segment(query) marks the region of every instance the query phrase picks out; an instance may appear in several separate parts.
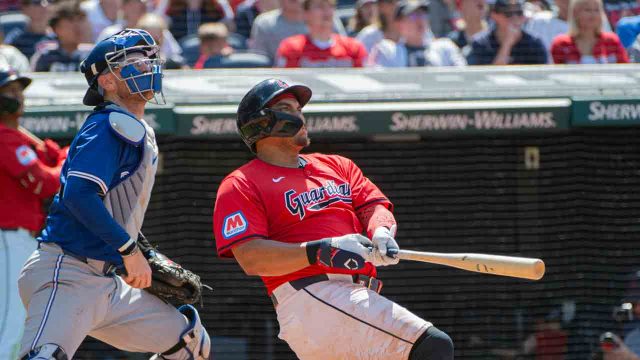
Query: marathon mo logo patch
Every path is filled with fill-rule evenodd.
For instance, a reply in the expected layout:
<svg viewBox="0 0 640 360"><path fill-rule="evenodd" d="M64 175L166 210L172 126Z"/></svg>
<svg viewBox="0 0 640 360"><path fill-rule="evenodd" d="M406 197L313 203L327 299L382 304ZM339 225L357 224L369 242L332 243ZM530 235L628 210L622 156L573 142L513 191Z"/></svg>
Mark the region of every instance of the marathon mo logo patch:
<svg viewBox="0 0 640 360"><path fill-rule="evenodd" d="M16 156L18 161L22 166L26 166L30 165L36 161L37 160L37 156L36 154L29 146L25 145L20 145L16 150Z"/></svg>
<svg viewBox="0 0 640 360"><path fill-rule="evenodd" d="M330 180L324 186L307 191L296 195L296 191L291 189L285 192L285 204L289 212L293 215L298 215L300 219L304 218L307 211L318 211L328 207L333 203L340 202L350 204L352 203L350 186L347 182L336 186L335 182Z"/></svg>
<svg viewBox="0 0 640 360"><path fill-rule="evenodd" d="M225 217L223 223L223 227L222 232L225 239L228 239L239 234L243 233L247 230L248 226L246 219L240 210Z"/></svg>

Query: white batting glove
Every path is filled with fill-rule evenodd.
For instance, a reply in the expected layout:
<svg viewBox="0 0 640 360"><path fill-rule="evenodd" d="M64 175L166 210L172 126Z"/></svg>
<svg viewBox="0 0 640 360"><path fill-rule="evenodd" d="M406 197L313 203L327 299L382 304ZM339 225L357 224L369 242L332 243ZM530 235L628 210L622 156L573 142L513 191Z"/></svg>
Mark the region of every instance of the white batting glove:
<svg viewBox="0 0 640 360"><path fill-rule="evenodd" d="M400 247L394 239L397 227L398 226L394 225L389 229L385 227L378 227L374 232L372 239L374 246L374 250L372 254L373 261L372 262L374 266L383 266L394 265L399 262L399 258L395 255L391 256L387 255L388 250L395 251L396 254Z"/></svg>

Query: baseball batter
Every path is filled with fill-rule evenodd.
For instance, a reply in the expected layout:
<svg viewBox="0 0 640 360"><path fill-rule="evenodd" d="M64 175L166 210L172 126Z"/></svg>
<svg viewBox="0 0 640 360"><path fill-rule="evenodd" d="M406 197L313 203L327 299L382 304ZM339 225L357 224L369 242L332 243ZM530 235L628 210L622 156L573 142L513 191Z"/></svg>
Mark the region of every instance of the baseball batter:
<svg viewBox="0 0 640 360"><path fill-rule="evenodd" d="M210 354L210 340L195 308L187 305L177 309L144 290L151 283L151 270L136 242L148 203L156 172L158 151L153 130L142 118L146 102L162 100L162 73L157 44L145 30L126 29L98 43L80 66L90 86L83 100L85 105L96 106L72 142L61 175L61 189L54 198L44 230L39 238L39 247L25 263L19 279L19 292L28 314L20 353L21 359L70 360L87 334L125 351L156 353L153 359L208 359ZM122 267L127 271L124 277L116 276L115 270Z"/></svg>
<svg viewBox="0 0 640 360"><path fill-rule="evenodd" d="M399 259L387 255L387 249L398 250L398 245L394 239L396 226L391 203L351 160L339 156L318 154L300 155L300 151L310 144L301 110L311 98L311 89L301 85L289 86L281 80L269 79L258 84L247 93L239 105L237 123L242 139L258 157L233 172L223 180L218 190L214 213L214 231L219 256L235 258L247 275L260 275L275 306L280 327L279 337L287 342L300 359L391 359L430 360L453 359L453 344L448 335L404 308L380 295L381 283L376 277L376 267L396 264ZM361 235L365 230L369 238Z"/></svg>
<svg viewBox="0 0 640 360"><path fill-rule="evenodd" d="M31 82L30 78L22 76L12 69L0 67L0 199L0 263L3 267L0 271L0 353L0 359L16 359L25 319L25 311L19 297L17 284L20 271L24 263L37 246L37 242L33 236L44 224L43 200L52 197L59 189L60 168L67 153L49 138L43 142L36 141L18 130L20 118L24 111L24 90Z"/></svg>

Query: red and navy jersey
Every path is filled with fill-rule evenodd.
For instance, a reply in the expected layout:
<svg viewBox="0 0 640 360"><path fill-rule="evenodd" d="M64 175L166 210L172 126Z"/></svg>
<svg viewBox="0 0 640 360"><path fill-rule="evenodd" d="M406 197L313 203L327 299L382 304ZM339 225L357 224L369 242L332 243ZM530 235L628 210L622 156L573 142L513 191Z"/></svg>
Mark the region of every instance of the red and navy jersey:
<svg viewBox="0 0 640 360"><path fill-rule="evenodd" d="M266 239L290 243L298 243L354 233L363 233L363 227L355 212L367 207L381 204L392 210L392 204L376 186L362 174L361 170L349 159L334 155L311 154L300 156L306 164L301 168L289 168L271 165L256 158L233 172L223 180L218 190L213 219L215 237L218 255L222 257L233 257L232 248L254 239ZM326 273L361 274L376 276L375 267L368 262L364 268L356 271L313 265L283 276L262 277L269 294L282 283L300 278Z"/></svg>
<svg viewBox="0 0 640 360"><path fill-rule="evenodd" d="M276 66L281 67L362 67L367 55L364 45L357 40L349 37L333 34L331 41L331 45L327 48L319 48L308 35L301 34L284 39L279 46L276 57Z"/></svg>
<svg viewBox="0 0 640 360"><path fill-rule="evenodd" d="M50 162L39 156L32 141L25 135L18 131L0 124L0 200L0 228L24 228L31 231L39 231L43 225L45 216L42 207L42 200L54 195L60 187L59 179L61 162Z"/></svg>

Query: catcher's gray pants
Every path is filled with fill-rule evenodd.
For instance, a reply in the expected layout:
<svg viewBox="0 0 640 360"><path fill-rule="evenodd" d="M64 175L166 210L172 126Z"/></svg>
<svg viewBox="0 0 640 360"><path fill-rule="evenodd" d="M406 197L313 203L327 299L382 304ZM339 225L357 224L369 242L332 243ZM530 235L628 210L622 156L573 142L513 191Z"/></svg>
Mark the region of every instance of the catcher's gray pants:
<svg viewBox="0 0 640 360"><path fill-rule="evenodd" d="M20 356L43 344L52 343L62 348L71 359L86 335L93 337L120 349L128 351L161 353L173 347L180 339L181 334L187 327L188 321L179 311L148 292L130 287L117 275L104 275L104 262L88 258L86 263L66 254L55 244L41 243L40 248L34 252L24 265L18 282L21 299L27 311L24 335L21 344Z"/></svg>

